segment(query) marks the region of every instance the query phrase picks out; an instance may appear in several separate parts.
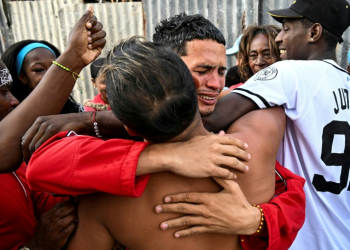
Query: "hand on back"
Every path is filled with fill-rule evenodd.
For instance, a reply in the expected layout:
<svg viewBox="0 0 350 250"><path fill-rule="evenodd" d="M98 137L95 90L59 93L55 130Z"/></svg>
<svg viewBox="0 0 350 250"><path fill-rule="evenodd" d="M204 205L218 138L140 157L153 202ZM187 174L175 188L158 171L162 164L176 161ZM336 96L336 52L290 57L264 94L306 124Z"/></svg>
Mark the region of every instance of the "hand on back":
<svg viewBox="0 0 350 250"><path fill-rule="evenodd" d="M25 245L30 249L57 250L63 248L67 241L71 233L76 229L77 225L78 216L77 215L77 205L73 200L69 200L59 203L50 210L42 215L37 224L35 230L32 240Z"/></svg>

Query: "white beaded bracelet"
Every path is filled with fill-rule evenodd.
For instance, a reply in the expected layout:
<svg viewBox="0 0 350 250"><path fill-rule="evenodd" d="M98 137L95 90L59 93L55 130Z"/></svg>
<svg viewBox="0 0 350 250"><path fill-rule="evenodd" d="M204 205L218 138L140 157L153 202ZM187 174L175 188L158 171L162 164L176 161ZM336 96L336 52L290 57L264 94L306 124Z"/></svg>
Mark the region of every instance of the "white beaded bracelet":
<svg viewBox="0 0 350 250"><path fill-rule="evenodd" d="M94 112L93 116L94 118L94 122L93 122L95 133L98 138L101 138L102 137L99 132L98 125L98 123L96 121L96 111L92 111Z"/></svg>

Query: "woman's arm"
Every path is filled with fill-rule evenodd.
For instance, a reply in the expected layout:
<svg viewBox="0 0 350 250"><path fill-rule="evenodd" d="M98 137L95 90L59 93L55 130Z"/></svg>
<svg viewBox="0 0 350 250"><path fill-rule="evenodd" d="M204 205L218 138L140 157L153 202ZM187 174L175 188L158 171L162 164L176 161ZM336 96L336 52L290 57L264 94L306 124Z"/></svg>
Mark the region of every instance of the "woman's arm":
<svg viewBox="0 0 350 250"><path fill-rule="evenodd" d="M18 168L23 160L21 146L21 141L22 137L27 130L33 123L37 117L45 115L55 114L59 113L66 101L75 83L75 80L70 72L64 70L56 65L52 65L39 84L27 98L13 111L0 122L0 158L1 160L0 173L9 172ZM76 24L71 31L67 48L63 54L57 60L58 63L68 68L72 71L78 73L99 55L106 42L104 38L106 34L102 29L102 24L97 21L93 14L93 10L90 6L88 10L84 15Z"/></svg>

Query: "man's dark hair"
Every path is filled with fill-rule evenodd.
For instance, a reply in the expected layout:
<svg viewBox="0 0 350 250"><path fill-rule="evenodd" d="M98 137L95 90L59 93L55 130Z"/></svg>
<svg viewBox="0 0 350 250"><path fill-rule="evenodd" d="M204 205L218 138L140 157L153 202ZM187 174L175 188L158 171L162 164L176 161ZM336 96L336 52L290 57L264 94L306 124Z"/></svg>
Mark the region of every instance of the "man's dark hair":
<svg viewBox="0 0 350 250"><path fill-rule="evenodd" d="M98 74L98 73L105 61L105 58L99 58L97 59L91 63L90 67L91 77L95 80Z"/></svg>
<svg viewBox="0 0 350 250"><path fill-rule="evenodd" d="M10 46L4 53L1 58L9 70L12 76L13 80L12 88L11 89L11 93L17 98L19 102L22 102L31 92L27 85L22 83L18 76L16 66L16 62L17 56L22 49L26 46L33 43L41 43L47 46L52 49L57 59L61 55L60 51L52 44L46 41L42 40L36 40L26 39L28 40L23 40L15 43ZM68 113L76 113L81 111L78 104L72 96L70 95L61 112L61 114Z"/></svg>
<svg viewBox="0 0 350 250"><path fill-rule="evenodd" d="M164 44L165 46L169 46L172 50L180 56L184 56L187 55L186 46L186 42L188 42L197 39L202 40L211 39L219 43L224 45L226 44L224 36L222 34L209 20L198 14L194 15L187 15L184 13L175 16L164 20L157 24L155 29L155 33L153 36L153 41L155 42Z"/></svg>
<svg viewBox="0 0 350 250"><path fill-rule="evenodd" d="M148 42L139 37L132 37L118 43L108 54L106 59L106 63L101 70L101 74L106 75L107 95L113 112L121 122L147 140L154 142L160 142L167 141L179 135L190 126L198 110L197 97L197 92L190 71L180 57L169 48L157 43Z"/></svg>
<svg viewBox="0 0 350 250"><path fill-rule="evenodd" d="M238 71L238 66L232 66L227 72L225 78L225 87L230 87L232 86L243 82Z"/></svg>
<svg viewBox="0 0 350 250"><path fill-rule="evenodd" d="M322 35L324 38L327 45L329 49L335 49L339 41L339 37L338 37L330 32L324 28L323 27ZM312 27L315 23L305 18L303 18L302 17L301 22L304 28L308 29L308 28Z"/></svg>

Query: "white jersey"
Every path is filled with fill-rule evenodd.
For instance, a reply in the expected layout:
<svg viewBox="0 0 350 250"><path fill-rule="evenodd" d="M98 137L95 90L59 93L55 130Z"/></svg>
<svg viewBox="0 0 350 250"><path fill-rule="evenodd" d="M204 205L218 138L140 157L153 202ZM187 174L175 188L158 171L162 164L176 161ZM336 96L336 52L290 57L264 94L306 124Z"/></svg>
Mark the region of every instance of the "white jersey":
<svg viewBox="0 0 350 250"><path fill-rule="evenodd" d="M349 182L350 158L350 113L349 104L350 78L349 74L332 60L316 61L295 61L289 60L276 63L254 75L248 82L234 91L251 99L261 108L266 108L272 106L283 106L287 117L287 124L285 134L278 153L278 161L293 172L305 178L306 182L304 189L306 194L306 219L304 224L291 248L296 250L305 249L330 250L339 249L350 250L350 186Z"/></svg>

